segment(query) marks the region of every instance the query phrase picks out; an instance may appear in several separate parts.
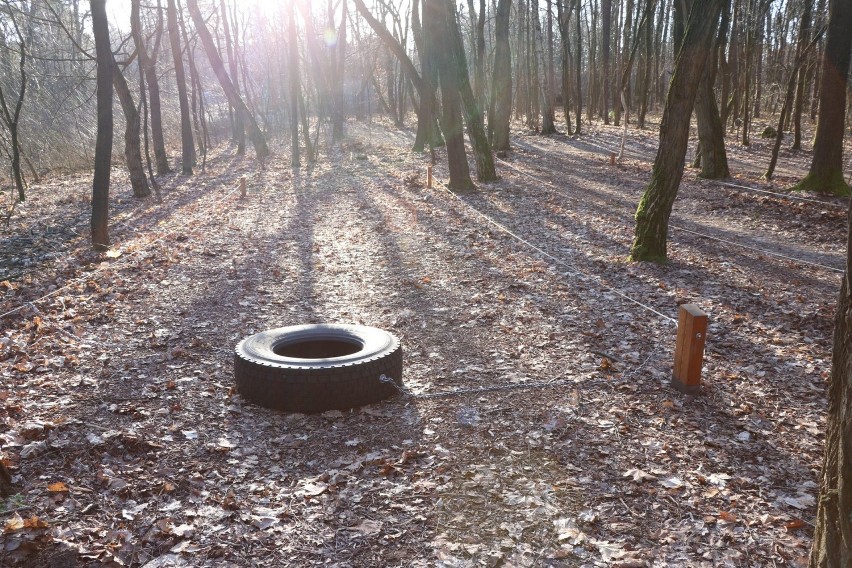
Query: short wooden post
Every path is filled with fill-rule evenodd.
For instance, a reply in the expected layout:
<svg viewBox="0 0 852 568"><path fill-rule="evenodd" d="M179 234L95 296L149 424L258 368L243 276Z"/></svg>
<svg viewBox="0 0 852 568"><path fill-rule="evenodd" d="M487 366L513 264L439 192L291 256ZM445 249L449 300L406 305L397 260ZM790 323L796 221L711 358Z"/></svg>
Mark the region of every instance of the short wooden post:
<svg viewBox="0 0 852 568"><path fill-rule="evenodd" d="M428 166L427 167L427 188L432 188L433 186L433 179L432 166L430 165Z"/></svg>
<svg viewBox="0 0 852 568"><path fill-rule="evenodd" d="M611 152L610 155L610 165L614 166L616 162L616 154L613 152Z"/></svg>
<svg viewBox="0 0 852 568"><path fill-rule="evenodd" d="M242 199L246 198L246 179L244 176L240 178L240 185L239 185L241 193L241 197Z"/></svg>
<svg viewBox="0 0 852 568"><path fill-rule="evenodd" d="M674 388L686 394L694 394L699 391L701 384L701 374L708 321L708 316L694 304L685 304L680 306L678 328L672 382Z"/></svg>

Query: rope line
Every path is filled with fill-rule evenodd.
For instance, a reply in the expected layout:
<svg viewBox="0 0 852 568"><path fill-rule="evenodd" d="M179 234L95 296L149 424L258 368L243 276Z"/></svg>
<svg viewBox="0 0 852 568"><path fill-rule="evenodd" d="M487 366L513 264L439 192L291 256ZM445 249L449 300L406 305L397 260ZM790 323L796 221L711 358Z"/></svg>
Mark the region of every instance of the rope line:
<svg viewBox="0 0 852 568"><path fill-rule="evenodd" d="M781 253L755 248L744 244L707 235L681 227L669 223L669 227L728 244L772 256L783 258L800 263L817 267L834 272L843 273L845 270L834 267L785 255ZM562 189L557 186L547 181L522 170L514 165L498 158L494 159L506 165L510 168L531 179L557 190Z"/></svg>
<svg viewBox="0 0 852 568"><path fill-rule="evenodd" d="M68 289L73 286L87 280L108 269L116 269L121 267L127 263L140 253L145 251L157 243L179 232L181 229L175 229L162 235L130 253L123 259L99 268L91 272L73 279L64 285L38 298L27 301L16 307L4 313L0 314L0 319L16 313L22 310L28 306L32 306L58 294L63 291ZM210 209L224 201L239 189L239 185L226 194L183 222L182 227L186 226L188 222L198 217L201 213L205 213Z"/></svg>
<svg viewBox="0 0 852 568"><path fill-rule="evenodd" d="M588 274L565 261L549 253L501 224L463 200L441 181L435 179L435 182L442 187L449 194L492 225L543 256L560 265L577 275L594 280L599 286L636 305L672 323L677 324L677 320L625 294L619 290L607 284L599 277Z"/></svg>
<svg viewBox="0 0 852 568"><path fill-rule="evenodd" d="M717 237L712 236L671 224L668 227L678 230L706 238L712 240L741 247L748 250L781 258L839 273L844 274L845 270L822 264L793 257L779 253L768 251Z"/></svg>
<svg viewBox="0 0 852 568"><path fill-rule="evenodd" d="M832 207L845 209L849 206L846 205L798 196L789 195L781 193L732 183L719 181L711 181L711 183L728 187L762 193L771 195L786 199L812 203Z"/></svg>

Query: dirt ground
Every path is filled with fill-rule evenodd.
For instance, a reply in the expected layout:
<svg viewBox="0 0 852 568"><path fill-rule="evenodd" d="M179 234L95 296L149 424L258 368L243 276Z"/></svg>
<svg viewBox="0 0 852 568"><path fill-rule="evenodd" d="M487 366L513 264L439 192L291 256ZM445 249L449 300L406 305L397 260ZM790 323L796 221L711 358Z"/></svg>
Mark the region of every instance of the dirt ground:
<svg viewBox="0 0 852 568"><path fill-rule="evenodd" d="M805 566L812 533L821 456L834 303L845 262L846 202L784 192L808 167L810 152L784 152L773 185L758 179L768 160L769 142L757 138L746 149L729 140L734 187L700 179L688 168L673 213L668 265L627 263L635 210L657 143L656 130L629 131L624 161L610 165L621 129L594 124L581 137L543 137L518 129L507 161L496 164L502 179L464 196L426 185L427 156L409 152L413 134L381 122L350 123L346 141L324 152L316 166L291 171L287 149L280 149L264 166L221 146L204 174L163 178L164 204L134 201L119 171L113 189L113 248L103 255L88 250L89 176L54 179L33 188L0 237L0 444L14 479L3 500L0 565L7 566L616 566ZM246 403L233 391L233 348L242 337L272 327L319 322L367 323L396 333L404 344L406 395L352 411L307 415L281 413ZM695 303L710 316L702 394L687 397L670 388L678 304ZM439 152L435 179L446 181L445 162ZM239 177L247 177L247 199L237 191Z"/></svg>

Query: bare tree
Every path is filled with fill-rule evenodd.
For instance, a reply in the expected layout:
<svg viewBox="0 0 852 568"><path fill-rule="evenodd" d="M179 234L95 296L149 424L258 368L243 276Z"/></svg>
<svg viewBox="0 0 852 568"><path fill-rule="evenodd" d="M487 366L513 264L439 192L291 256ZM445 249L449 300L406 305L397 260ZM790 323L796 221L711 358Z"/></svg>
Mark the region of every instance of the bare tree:
<svg viewBox="0 0 852 568"><path fill-rule="evenodd" d="M196 159L189 104L186 87L186 76L184 68L180 40L180 31L178 27L177 11L175 0L167 0L167 9L168 29L174 65L179 101L181 121L182 161L182 172L186 175L192 175Z"/></svg>
<svg viewBox="0 0 852 568"><path fill-rule="evenodd" d="M113 117L112 106L114 61L110 43L109 30L105 6L106 0L90 0L93 33L95 42L97 65L97 133L94 166L92 204L91 233L93 247L101 250L109 248L108 221L108 210L113 130Z"/></svg>
<svg viewBox="0 0 852 568"><path fill-rule="evenodd" d="M9 16L18 41L18 71L19 75L18 90L13 99L14 105L12 109L9 108L11 101L7 102L7 95L0 83L0 110L2 110L2 119L10 134L11 159L12 171L18 194L18 200L23 202L26 198L24 180L21 170L21 159L19 135L19 122L27 87L28 77L26 69L27 53L27 42L15 15L13 8L9 0L3 0L5 8ZM0 43L4 48L5 40L4 36Z"/></svg>
<svg viewBox="0 0 852 568"><path fill-rule="evenodd" d="M683 39L680 45L662 118L658 151L652 168L651 179L637 208L635 232L630 254L630 259L638 261L665 261L669 218L683 173L691 116L699 83L709 54L724 0L692 0L683 3L675 2L675 17L684 23Z"/></svg>
<svg viewBox="0 0 852 568"><path fill-rule="evenodd" d="M197 0L188 0L187 5L198 35L208 59L226 96L231 104L242 117L247 127L249 136L252 141L257 157L261 159L266 158L270 153L265 136L261 131L254 117L249 110L228 74L211 35L198 6Z"/></svg>

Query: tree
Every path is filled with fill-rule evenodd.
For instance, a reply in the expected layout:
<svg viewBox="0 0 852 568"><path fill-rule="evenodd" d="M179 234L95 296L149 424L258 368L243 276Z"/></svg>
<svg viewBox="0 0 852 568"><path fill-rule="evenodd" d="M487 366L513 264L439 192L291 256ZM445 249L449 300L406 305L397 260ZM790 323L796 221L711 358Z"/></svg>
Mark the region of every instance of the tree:
<svg viewBox="0 0 852 568"><path fill-rule="evenodd" d="M102 250L109 247L108 224L108 205L113 135L113 120L112 103L114 62L110 43L109 30L105 6L106 0L90 0L93 33L95 41L97 68L97 132L95 150L92 203L91 234L93 247Z"/></svg>
<svg viewBox="0 0 852 568"><path fill-rule="evenodd" d="M414 40L420 55L422 75L418 71L406 52L404 47L395 39L388 29L371 14L362 0L355 0L356 9L385 45L395 56L417 92L420 102L417 112L418 122L413 151L422 151L428 143L430 147L439 146L442 142L435 123L436 100L435 95L437 77L433 62L426 55L427 50L426 41L421 37L418 6L419 2L415 2L412 8L412 26L414 30Z"/></svg>
<svg viewBox="0 0 852 568"><path fill-rule="evenodd" d="M182 158L182 174L187 175L192 175L196 159L189 105L186 87L186 76L184 68L180 40L180 31L178 27L177 12L175 0L167 0L167 10L168 30L174 65L179 100L181 123Z"/></svg>
<svg viewBox="0 0 852 568"><path fill-rule="evenodd" d="M229 102L241 116L248 129L248 133L254 147L256 155L260 160L266 158L270 153L265 137L225 69L224 64L198 6L197 0L188 0L187 5L198 35L211 66Z"/></svg>
<svg viewBox="0 0 852 568"><path fill-rule="evenodd" d="M23 176L21 170L21 159L19 135L18 130L21 112L27 87L28 77L26 69L27 42L24 37L19 24L12 11L8 0L3 0L7 8L18 40L18 58L19 86L14 102L14 107L11 111L2 85L0 85L0 110L2 110L2 119L10 134L11 142L10 142L12 158L11 162L13 175L18 193L18 201L24 201L26 197L25 193ZM1 41L5 44L5 38Z"/></svg>
<svg viewBox="0 0 852 568"><path fill-rule="evenodd" d="M666 100L660 128L659 146L651 174L651 180L645 191L637 209L634 239L630 254L631 261L665 261L669 218L682 176L688 140L691 116L700 80L709 54L724 0L691 0L687 3L675 2L675 18L685 23L683 36Z"/></svg>
<svg viewBox="0 0 852 568"><path fill-rule="evenodd" d="M846 91L852 45L852 36L849 32L852 27L852 0L831 0L829 4L829 22L821 75L819 113L812 160L809 172L803 180L793 188L797 190L839 195L850 195L851 191L843 176L842 156L846 105Z"/></svg>
<svg viewBox="0 0 852 568"><path fill-rule="evenodd" d="M163 28L163 19L160 1L157 2L157 25L154 34L154 44L151 54L149 55L144 41L140 19L140 0L132 0L131 9L131 32L138 55L140 66L147 84L152 138L158 175L164 175L171 171L166 153L162 123L162 109L159 84L159 79L156 68Z"/></svg>
<svg viewBox="0 0 852 568"><path fill-rule="evenodd" d="M235 54L236 33L233 34L233 41L228 19L225 0L220 0L220 10L222 22L223 32L225 38L226 52L230 74L234 84L234 88L239 96L240 90L237 69L237 61ZM237 144L237 155L243 155L245 152L245 128L242 113L236 112L233 117L233 139Z"/></svg>
<svg viewBox="0 0 852 568"><path fill-rule="evenodd" d="M602 111L604 124L610 124L609 116L611 89L610 87L611 83L610 73L611 63L611 31L612 9L612 0L601 0L601 31L603 76L602 80L603 84L603 104Z"/></svg>
<svg viewBox="0 0 852 568"><path fill-rule="evenodd" d="M470 190L474 188L470 175L464 144L464 140L459 75L455 67L453 42L450 33L448 23L452 7L447 0L423 0L423 25L427 52L424 57L433 57L437 68L442 100L442 109L439 120L445 138L450 176L448 187L453 190L460 191Z"/></svg>
<svg viewBox="0 0 852 568"><path fill-rule="evenodd" d="M301 89L299 73L299 63L298 42L296 24L295 6L291 3L289 9L289 15L287 25L287 43L289 90L291 142L291 167L296 168L300 167L300 153L298 123L299 109L298 103Z"/></svg>
<svg viewBox="0 0 852 568"><path fill-rule="evenodd" d="M512 106L512 89L511 56L509 40L509 19L511 8L511 0L498 0L495 16L495 45L492 84L492 101L493 109L488 116L489 130L493 131L493 146L500 156L510 149L510 125Z"/></svg>
<svg viewBox="0 0 852 568"><path fill-rule="evenodd" d="M445 42L449 52L445 54L445 62L448 66L446 72L455 74L455 80L461 96L464 121L469 135L477 169L477 179L482 182L495 181L497 177L490 145L485 132L482 112L471 87L461 34L455 11L451 0L445 0L443 28L448 32L445 37L449 38L450 42Z"/></svg>
<svg viewBox="0 0 852 568"><path fill-rule="evenodd" d="M148 197L151 192L147 180L141 155L140 136L140 116L125 78L113 59L114 68L112 74L114 87L120 101L125 119L125 146L124 150L126 163L130 176L131 185L134 197L141 198Z"/></svg>
<svg viewBox="0 0 852 568"><path fill-rule="evenodd" d="M699 83L695 106L699 139L701 168L700 177L711 179L718 179L727 178L730 174L728 166L724 137L724 128L716 101L714 89L717 74L719 53L725 41L729 19L729 12L727 6L723 10L722 21L720 28L719 38L706 64Z"/></svg>

